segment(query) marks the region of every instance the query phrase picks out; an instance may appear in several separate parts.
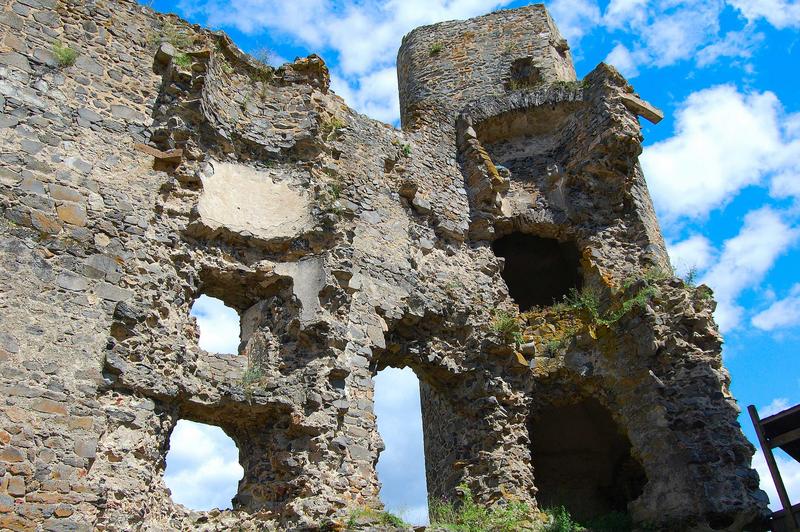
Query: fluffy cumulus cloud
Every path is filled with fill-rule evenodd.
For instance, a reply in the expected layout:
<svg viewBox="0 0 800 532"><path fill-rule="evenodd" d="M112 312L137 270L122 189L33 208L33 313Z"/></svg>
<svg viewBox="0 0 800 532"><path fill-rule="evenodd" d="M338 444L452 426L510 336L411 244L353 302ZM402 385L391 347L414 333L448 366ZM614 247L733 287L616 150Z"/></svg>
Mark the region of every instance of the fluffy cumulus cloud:
<svg viewBox="0 0 800 532"><path fill-rule="evenodd" d="M797 501L800 497L800 463L785 455L781 451L777 451L775 456L778 468L791 501ZM769 506L773 511L781 509L781 504L764 456L762 451L759 448L754 455L752 464L758 473L760 478L760 486L768 495L770 502Z"/></svg>
<svg viewBox="0 0 800 532"><path fill-rule="evenodd" d="M726 206L747 187L767 187L774 198L800 197L800 117L785 114L779 100L772 92L743 92L730 85L720 85L692 93L676 110L674 135L644 148L641 161L655 205L668 232L679 232L689 224L703 223L711 213ZM694 234L668 246L672 261L679 274L684 275L691 270L703 273L701 280L712 287L719 302L716 317L723 332L744 324L745 311L738 301L740 295L759 284L778 258L790 249L798 238L797 213L790 209L766 205L752 210L746 215L738 234L724 242L718 251L703 234ZM765 331L797 324L799 320L792 307L799 299L793 291L786 297L751 318L749 322Z"/></svg>
<svg viewBox="0 0 800 532"><path fill-rule="evenodd" d="M614 66L626 77L632 78L638 75L639 71L639 65L646 61L647 55L645 51L641 50L632 50L618 42L606 58L605 62Z"/></svg>
<svg viewBox="0 0 800 532"><path fill-rule="evenodd" d="M331 80L331 85L334 91L345 99L348 104L363 113L373 118L390 123L396 121L400 114L398 95L398 86L395 68L393 66L384 68L360 77L352 82L334 73Z"/></svg>
<svg viewBox="0 0 800 532"><path fill-rule="evenodd" d="M729 3L740 11L749 20L757 20L761 18L765 19L772 25L779 29L790 28L800 28L800 3L795 0L729 0Z"/></svg>
<svg viewBox="0 0 800 532"><path fill-rule="evenodd" d="M754 316L751 321L752 325L762 330L769 331L800 325L800 283L794 285L790 290L788 295L784 298L774 302L767 308Z"/></svg>
<svg viewBox="0 0 800 532"><path fill-rule="evenodd" d="M298 0L291 2L280 0L184 0L178 5L184 14L205 15L209 25L219 27L234 27L250 35L263 30L277 37L287 38L299 45L334 57L335 61L328 62L333 72L333 88L356 109L375 118L389 122L399 120L399 108L395 67L395 58L403 35L416 27L446 20L467 18L485 13L508 4L511 0L391 0L385 2L374 0L356 1Z"/></svg>
<svg viewBox="0 0 800 532"><path fill-rule="evenodd" d="M771 416L786 409L790 406L787 398L775 398L770 404L759 409L758 413L760 418L762 419L766 417Z"/></svg>
<svg viewBox="0 0 800 532"><path fill-rule="evenodd" d="M756 22L763 19L778 29L800 27L800 3L794 0L685 0L678 2L671 0L610 0L602 14L597 0L552 0L548 5L555 19L567 37L573 40L573 45L577 45L580 38L597 27L625 40L626 44L616 42L605 61L615 66L628 77L636 77L641 67L664 67L683 61L694 61L700 68L709 65L723 57L748 61L765 37L757 30ZM731 7L739 11L748 22L739 28L722 32L720 21L724 11Z"/></svg>
<svg viewBox="0 0 800 532"><path fill-rule="evenodd" d="M199 346L209 352L231 354L237 353L240 340L240 320L236 311L224 305L222 301L202 294L192 306L191 315L196 318L200 333Z"/></svg>
<svg viewBox="0 0 800 532"><path fill-rule="evenodd" d="M577 46L580 38L594 27L600 23L602 19L600 9L595 0L552 0L546 4L552 16L556 22L562 35L570 42L573 47Z"/></svg>
<svg viewBox="0 0 800 532"><path fill-rule="evenodd" d="M679 242L668 244L668 252L672 263L676 271L676 274L682 277L693 271L696 272L705 271L710 265L715 253L712 243L705 237L701 235L691 235L693 236Z"/></svg>
<svg viewBox="0 0 800 532"><path fill-rule="evenodd" d="M785 138L780 101L772 92L743 93L728 84L693 92L676 110L675 134L670 138L647 147L642 154L641 160L656 207L668 223L680 217L702 218L712 210L725 205L744 187L761 183L770 174L791 168L797 162L788 160L783 153L792 144Z"/></svg>
<svg viewBox="0 0 800 532"><path fill-rule="evenodd" d="M387 368L375 377L375 408L379 431L387 449L381 453L377 468L379 479L382 484L381 497L389 510L401 515L409 522L422 524L427 523L427 491L425 475L419 384L417 377L409 368L401 369Z"/></svg>
<svg viewBox="0 0 800 532"><path fill-rule="evenodd" d="M297 0L290 2L279 0L180 0L177 6L183 14L203 18L211 26L238 29L253 36L266 31L275 38L284 39L329 57L334 76L334 88L357 110L384 121L395 122L400 118L394 76L395 56L403 35L415 27L445 20L467 18L507 6L512 0ZM700 67L714 63L721 57L749 59L764 38L756 29L758 21L765 20L779 29L800 26L800 5L790 0L729 0L729 4L741 12L748 22L740 28L724 32L720 31L720 19L727 5L724 0L611 0L603 10L597 0L550 0L546 5L562 31L580 56L580 39L599 27L613 35L606 61L616 66L629 77L636 76L643 67L663 67L682 61L693 61ZM613 42L617 38L626 42Z"/></svg>
<svg viewBox="0 0 800 532"><path fill-rule="evenodd" d="M238 461L238 450L233 442L220 428L196 423L185 420L179 420L170 438L170 448L166 458L165 483L172 493L172 500L194 510L224 509L231 507L231 500L237 493L238 481L243 477L243 470Z"/></svg>
<svg viewBox="0 0 800 532"><path fill-rule="evenodd" d="M747 213L742 227L736 236L724 242L721 254L716 263L706 272L701 281L713 288L719 304L715 316L722 332L738 327L745 310L737 303L738 296L745 290L758 285L778 257L788 251L800 235L798 228L793 226L779 213L767 206Z"/></svg>
<svg viewBox="0 0 800 532"><path fill-rule="evenodd" d="M800 199L800 113L795 113L787 116L782 125L784 136L787 140L783 150L777 156L779 169L772 178L770 188L771 194L777 198L783 198L792 197Z"/></svg>
<svg viewBox="0 0 800 532"><path fill-rule="evenodd" d="M762 39L762 35L749 24L740 29L721 33L720 28L720 18L726 4L721 0L687 0L680 2L669 0L610 0L602 14L596 0L554 0L548 3L554 18L568 38L577 46L581 37L598 26L627 43L616 42L605 60L616 67L629 78L637 76L641 67L663 67L687 60L695 61L699 67L709 65L721 57L749 58Z"/></svg>

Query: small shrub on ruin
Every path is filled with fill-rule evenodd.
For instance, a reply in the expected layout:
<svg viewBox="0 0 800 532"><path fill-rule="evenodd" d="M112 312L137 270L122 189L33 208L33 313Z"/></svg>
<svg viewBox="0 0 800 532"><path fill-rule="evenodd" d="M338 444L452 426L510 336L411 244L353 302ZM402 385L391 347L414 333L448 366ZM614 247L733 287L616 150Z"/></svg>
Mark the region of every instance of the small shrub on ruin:
<svg viewBox="0 0 800 532"><path fill-rule="evenodd" d="M172 59L175 64L183 68L188 68L191 66L192 62L191 58L188 54L184 53L178 53Z"/></svg>
<svg viewBox="0 0 800 532"><path fill-rule="evenodd" d="M697 281L698 271L696 267L691 267L686 273L683 277L683 280L686 285L690 287L695 287Z"/></svg>
<svg viewBox="0 0 800 532"><path fill-rule="evenodd" d="M242 385L246 387L251 386L260 380L263 376L263 372L259 366L248 364L241 378Z"/></svg>
<svg viewBox="0 0 800 532"><path fill-rule="evenodd" d="M486 508L476 503L470 489L464 483L457 487L462 494L462 500L458 505L451 501L433 500L429 501L430 526L452 531L465 532L505 531L518 530L530 530L532 523L528 506L520 501L507 501L502 505Z"/></svg>
<svg viewBox="0 0 800 532"><path fill-rule="evenodd" d="M656 281L646 275L640 278L628 280L623 287L623 293L628 291L630 287L637 283L641 285L634 294L620 301L604 312L601 308L601 294L596 288L587 286L579 291L573 288L565 298L564 303L568 309L585 312L589 317L591 322L595 324L610 327L616 323L631 310L638 307L643 309L659 291L654 284Z"/></svg>
<svg viewBox="0 0 800 532"><path fill-rule="evenodd" d="M338 138L342 129L346 127L346 123L338 117L334 116L327 120L322 123L322 131L323 135L326 140L332 140Z"/></svg>
<svg viewBox="0 0 800 532"><path fill-rule="evenodd" d="M337 201L340 200L342 188L340 183L335 181L335 182L328 183L317 192L317 203L322 212L339 215L342 213L342 209L341 204Z"/></svg>
<svg viewBox="0 0 800 532"><path fill-rule="evenodd" d="M409 526L403 519L387 511L381 511L370 508L357 508L351 511L345 524L345 528L349 530L363 526L362 523L374 526L375 525L387 527L401 528L405 528Z"/></svg>
<svg viewBox="0 0 800 532"><path fill-rule="evenodd" d="M192 40L190 36L185 30L180 28L167 19L162 25L160 29L150 34L148 41L151 46L158 46L162 43L167 42L179 50L189 48L192 44Z"/></svg>
<svg viewBox="0 0 800 532"><path fill-rule="evenodd" d="M78 52L72 49L68 46L60 42L53 43L52 51L60 67L65 68L74 65L78 56Z"/></svg>
<svg viewBox="0 0 800 532"><path fill-rule="evenodd" d="M265 85L269 84L274 79L275 75L275 69L268 65L262 64L257 68L252 71L250 75L251 79L255 82L260 82ZM262 97L266 97L266 93L262 93Z"/></svg>
<svg viewBox="0 0 800 532"><path fill-rule="evenodd" d="M490 324L491 330L498 334L502 339L508 343L522 343L522 334L519 322L516 316L504 311L496 311Z"/></svg>
<svg viewBox="0 0 800 532"><path fill-rule="evenodd" d="M713 296L713 294L710 288L704 285L699 286L701 287L697 287L696 293L700 299L704 301L711 300Z"/></svg>
<svg viewBox="0 0 800 532"><path fill-rule="evenodd" d="M544 348L544 355L552 357L558 354L558 353L564 345L565 342L564 339L552 339L545 343Z"/></svg>
<svg viewBox="0 0 800 532"><path fill-rule="evenodd" d="M573 519L569 512L562 506L546 510L545 513L549 516L550 520L549 524L544 527L543 532L581 532L587 530Z"/></svg>
<svg viewBox="0 0 800 532"><path fill-rule="evenodd" d="M401 152L404 157L410 157L411 153L411 145L407 143L405 143L401 145Z"/></svg>
<svg viewBox="0 0 800 532"><path fill-rule="evenodd" d="M261 47L253 51L252 55L257 62L264 66L271 67L271 62L274 56L273 52L269 48L265 47Z"/></svg>
<svg viewBox="0 0 800 532"><path fill-rule="evenodd" d="M665 268L653 266L647 269L644 273L641 278L644 281L648 284L665 280L675 277L675 271L671 268Z"/></svg>
<svg viewBox="0 0 800 532"><path fill-rule="evenodd" d="M429 49L429 53L432 57L433 56L437 55L442 52L443 48L443 44L440 42L436 42L431 45Z"/></svg>

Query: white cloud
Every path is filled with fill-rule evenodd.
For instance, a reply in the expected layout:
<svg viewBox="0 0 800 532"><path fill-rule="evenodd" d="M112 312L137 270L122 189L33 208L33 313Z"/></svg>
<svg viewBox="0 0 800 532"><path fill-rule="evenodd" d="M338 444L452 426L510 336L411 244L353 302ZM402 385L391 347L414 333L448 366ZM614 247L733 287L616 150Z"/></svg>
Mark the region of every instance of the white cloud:
<svg viewBox="0 0 800 532"><path fill-rule="evenodd" d="M645 148L641 160L656 207L668 223L674 221L679 217L702 218L712 210L726 204L744 187L760 183L766 174L779 169L782 160L779 154L785 147L779 122L781 108L777 97L771 92L742 94L731 85L722 85L692 93L677 109L674 136Z"/></svg>
<svg viewBox="0 0 800 532"><path fill-rule="evenodd" d="M775 398L770 404L759 409L759 417L762 419L775 414L789 408L789 403L787 398Z"/></svg>
<svg viewBox="0 0 800 532"><path fill-rule="evenodd" d="M222 509L231 507L231 499L236 495L239 481L243 475L243 470L238 461L238 450L233 441L218 427L205 425L185 420L179 420L174 429L170 438L170 448L166 458L165 483L172 493L172 500L194 510Z"/></svg>
<svg viewBox="0 0 800 532"><path fill-rule="evenodd" d="M381 498L389 510L402 514L410 521L421 524L427 523L427 491L425 475L421 411L418 379L411 369L407 368L400 370L388 367L375 377L375 411L377 416L378 428L386 448L381 454L377 467L379 479L382 483Z"/></svg>
<svg viewBox="0 0 800 532"><path fill-rule="evenodd" d="M778 450L775 454L776 461L784 484L788 493L790 500L794 502L800 499L800 463L786 456ZM758 449L753 457L752 465L759 475L760 479L760 486L767 494L770 500L770 507L773 511L781 509L781 505L764 456L762 451Z"/></svg>
<svg viewBox="0 0 800 532"><path fill-rule="evenodd" d="M547 3L547 7L558 27L561 33L573 46L577 46L581 37L601 22L601 15L599 7L595 0L552 0Z"/></svg>
<svg viewBox="0 0 800 532"><path fill-rule="evenodd" d="M696 55L696 61L698 66L703 67L714 63L721 57L746 58L750 58L760 42L764 41L764 35L761 33L754 33L750 27L746 27L743 31L729 31L722 39L712 43L699 50Z"/></svg>
<svg viewBox="0 0 800 532"><path fill-rule="evenodd" d="M390 123L395 121L400 114L396 71L394 67L387 67L364 76L352 78L350 82L337 75L333 75L331 82L333 90L345 99L348 104L363 113L373 118Z"/></svg>
<svg viewBox="0 0 800 532"><path fill-rule="evenodd" d="M779 170L772 179L770 186L770 194L777 198L795 197L800 200L800 113L795 113L787 116L782 124L784 135L787 141L783 149L777 155Z"/></svg>
<svg viewBox="0 0 800 532"><path fill-rule="evenodd" d="M798 229L789 225L778 213L768 207L764 207L747 214L739 234L723 243L723 249L718 261L710 268L701 281L709 285L714 291L718 304L715 316L722 332L735 328L739 324L744 311L736 301L741 292L758 284L779 256L787 251L800 235Z"/></svg>
<svg viewBox="0 0 800 532"><path fill-rule="evenodd" d="M610 28L619 28L627 24L640 26L645 23L647 19L647 10L648 0L611 0L609 3L603 16L603 20L606 26Z"/></svg>
<svg viewBox="0 0 800 532"><path fill-rule="evenodd" d="M758 328L767 331L771 331L777 329L800 325L800 282L792 287L787 297L773 303L766 309L758 313L752 318L751 323Z"/></svg>
<svg viewBox="0 0 800 532"><path fill-rule="evenodd" d="M709 65L722 57L749 58L762 39L762 35L754 32L750 23L741 29L720 34L720 18L725 6L724 0L610 0L601 16L598 4L595 0L553 0L547 4L563 34L577 47L581 38L596 27L602 27L609 32L624 32L628 45L617 42L605 60L616 67L627 77L636 77L641 67L663 67L687 60L693 60L701 67Z"/></svg>
<svg viewBox="0 0 800 532"><path fill-rule="evenodd" d="M668 244L668 252L672 263L676 270L676 274L682 277L693 270L698 271L704 271L710 264L714 256L715 252L711 243L707 238L701 235L694 235L684 240L676 243Z"/></svg>
<svg viewBox="0 0 800 532"><path fill-rule="evenodd" d="M342 0L334 2L322 0L297 0L290 2L279 0L209 0L191 1L185 0L178 5L184 14L205 14L209 25L219 27L234 27L246 33L268 31L277 36L283 36L324 56L329 52L337 58L337 62L329 64L335 79L334 90L341 94L357 110L380 120L394 122L399 119L399 106L395 80L389 80L389 70L395 76L395 57L403 36L416 27L446 20L467 18L486 13L507 4L512 0L392 0L385 2L374 0Z"/></svg>
<svg viewBox="0 0 800 532"><path fill-rule="evenodd" d="M624 31L630 42L626 47L618 43L605 59L629 77L636 77L641 67L663 67L687 60L693 60L701 67L709 65L721 57L750 57L761 40L760 34L755 34L749 25L740 30L720 35L720 17L724 8L723 0L687 0L680 2L669 0L611 0L602 16L605 28L610 31Z"/></svg>
<svg viewBox="0 0 800 532"><path fill-rule="evenodd" d="M729 3L740 11L750 21L763 18L778 29L796 27L800 28L800 3L795 0L728 0Z"/></svg>
<svg viewBox="0 0 800 532"><path fill-rule="evenodd" d="M638 76L638 65L647 60L647 54L640 50L630 50L625 45L618 43L603 61L617 68L622 74L628 78L632 78Z"/></svg>
<svg viewBox="0 0 800 532"><path fill-rule="evenodd" d="M645 28L641 32L641 37L647 49L651 51L651 56L656 66L666 66L682 60L691 58L694 51L715 38L719 28L719 15L722 9L722 3L718 1L682 1L680 9L673 9L675 4L671 2L656 2L660 8Z"/></svg>
<svg viewBox="0 0 800 532"><path fill-rule="evenodd" d="M296 0L292 2L276 0L182 0L178 6L185 15L205 15L208 24L217 27L234 27L249 34L264 31L337 60L329 65L336 80L334 87L357 110L384 121L395 122L400 118L396 94L388 91L397 81L389 81L388 71L394 71L396 54L403 35L416 27L446 20L467 18L486 13L509 4L511 0L356 0ZM641 66L666 66L682 60L695 60L701 66L709 64L724 56L749 57L758 41L749 28L719 36L719 19L724 6L723 0L657 0L611 0L603 14L596 0L551 0L548 8L563 34L577 47L582 36L598 27L625 32L633 40L627 47L617 43L606 59L628 76L636 76Z"/></svg>
<svg viewBox="0 0 800 532"><path fill-rule="evenodd" d="M224 305L222 301L202 294L192 306L191 315L196 318L200 331L199 346L209 352L218 353L234 354L238 352L238 347L240 340L240 319L235 310Z"/></svg>

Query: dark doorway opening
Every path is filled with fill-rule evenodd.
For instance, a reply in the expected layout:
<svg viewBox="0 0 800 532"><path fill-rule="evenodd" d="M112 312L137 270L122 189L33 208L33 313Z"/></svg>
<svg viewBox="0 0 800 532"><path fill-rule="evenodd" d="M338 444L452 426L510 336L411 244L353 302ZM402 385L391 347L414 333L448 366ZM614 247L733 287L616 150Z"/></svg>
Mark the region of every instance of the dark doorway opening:
<svg viewBox="0 0 800 532"><path fill-rule="evenodd" d="M505 259L505 266L501 275L506 282L511 296L523 312L535 306L547 306L562 299L573 288L580 289L582 282L579 259L580 254L574 243L539 237L522 233L513 233L495 241L492 246L495 254Z"/></svg>
<svg viewBox="0 0 800 532"><path fill-rule="evenodd" d="M640 464L631 454L631 443L612 418L611 413L595 399L584 399L579 402L547 409L532 418L529 428L531 437L535 485L538 489L537 498L540 508L564 507L578 520L593 519L614 512L627 513L627 504L640 496L647 481L644 470Z"/></svg>

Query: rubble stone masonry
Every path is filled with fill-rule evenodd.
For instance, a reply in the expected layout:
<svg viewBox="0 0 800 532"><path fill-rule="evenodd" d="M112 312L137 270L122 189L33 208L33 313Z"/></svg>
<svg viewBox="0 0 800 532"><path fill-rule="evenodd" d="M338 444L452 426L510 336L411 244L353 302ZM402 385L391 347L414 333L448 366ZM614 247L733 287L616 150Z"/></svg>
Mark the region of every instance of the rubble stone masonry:
<svg viewBox="0 0 800 532"><path fill-rule="evenodd" d="M757 530L768 502L750 465L753 448L742 435L722 358L710 291L673 277L641 169L639 115L659 118L615 69L602 63L582 80L576 80L568 45L541 4L417 29L405 37L397 57L403 128L399 130L356 113L330 91L327 66L314 54L274 69L242 53L228 38L126 0L2 0L0 9L0 530L211 530L312 528L342 521L354 507L380 507L375 466L382 448L373 407L373 378L383 367L411 367L420 379L428 486L432 497L453 498L464 483L483 505L522 500L532 508L563 504L580 518L622 510L648 530ZM179 418L220 426L237 444L244 473L231 511L194 512L172 502L162 477L171 432ZM232 357L202 351L190 306L202 293L220 299L239 313L243 325L239 353Z"/></svg>

